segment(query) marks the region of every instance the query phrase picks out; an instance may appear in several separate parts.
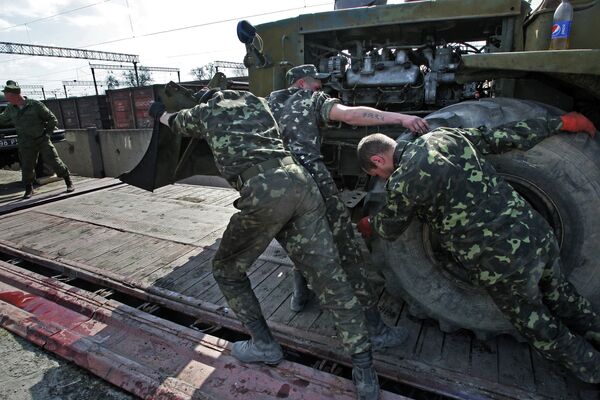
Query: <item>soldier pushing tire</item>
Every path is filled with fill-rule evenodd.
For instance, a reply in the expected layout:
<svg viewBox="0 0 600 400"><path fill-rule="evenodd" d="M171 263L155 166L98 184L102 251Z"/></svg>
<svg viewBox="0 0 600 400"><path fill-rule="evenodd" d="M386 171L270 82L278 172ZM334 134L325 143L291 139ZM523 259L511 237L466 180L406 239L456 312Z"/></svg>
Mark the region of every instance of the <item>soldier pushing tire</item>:
<svg viewBox="0 0 600 400"><path fill-rule="evenodd" d="M597 207L597 200L600 196L600 145L597 139L582 134L574 136L554 135L527 151L515 151L487 157L498 171L551 225L561 248L561 257L565 274L583 296L589 299L596 308L600 308L600 268L594 257L597 241L600 234L600 213ZM428 317L438 320L443 331L451 331L462 328L469 329L482 339L504 333L519 336L484 290L472 284L454 259L439 246L433 233L422 223L415 220L399 240L391 242L376 239L372 244L375 265L383 266L382 272L386 279L388 292L409 302L410 312L418 317ZM494 127L513 121L561 114L560 110L534 102L511 99L488 99L452 105L427 116L430 126L469 127L485 126ZM381 204L376 195L372 195L373 201L367 206L372 209ZM375 191L384 189L379 183L374 185Z"/></svg>

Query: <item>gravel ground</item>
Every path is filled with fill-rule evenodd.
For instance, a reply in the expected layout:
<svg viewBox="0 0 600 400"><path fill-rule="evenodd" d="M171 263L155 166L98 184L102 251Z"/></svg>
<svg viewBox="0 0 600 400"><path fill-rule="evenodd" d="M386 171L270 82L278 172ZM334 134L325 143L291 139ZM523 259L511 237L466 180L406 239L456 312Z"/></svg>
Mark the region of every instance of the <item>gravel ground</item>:
<svg viewBox="0 0 600 400"><path fill-rule="evenodd" d="M21 400L132 400L136 398L73 364L58 357L34 345L4 329L0 327L0 399Z"/></svg>

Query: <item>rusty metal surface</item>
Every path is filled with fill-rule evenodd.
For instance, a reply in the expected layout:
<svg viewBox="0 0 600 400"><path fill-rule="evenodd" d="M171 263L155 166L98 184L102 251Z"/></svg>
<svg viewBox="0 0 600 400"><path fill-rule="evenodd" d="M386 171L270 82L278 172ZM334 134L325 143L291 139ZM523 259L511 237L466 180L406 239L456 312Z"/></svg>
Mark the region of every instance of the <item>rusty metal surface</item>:
<svg viewBox="0 0 600 400"><path fill-rule="evenodd" d="M220 399L260 399L278 398L301 399L355 399L352 381L287 361L274 368L257 365L242 364L229 355L230 344L223 340L169 322L124 305L24 270L0 261L0 324L5 328L71 361L110 382L140 397L147 399L188 399L197 398ZM382 399L406 399L404 397L384 392Z"/></svg>

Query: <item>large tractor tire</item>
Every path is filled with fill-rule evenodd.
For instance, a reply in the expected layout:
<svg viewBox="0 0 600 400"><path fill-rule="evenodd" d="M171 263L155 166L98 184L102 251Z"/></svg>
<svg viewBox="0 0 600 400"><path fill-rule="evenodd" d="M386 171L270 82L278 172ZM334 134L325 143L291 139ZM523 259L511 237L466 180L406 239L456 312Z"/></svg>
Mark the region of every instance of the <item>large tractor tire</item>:
<svg viewBox="0 0 600 400"><path fill-rule="evenodd" d="M560 244L562 263L565 274L581 293L600 310L600 269L598 256L600 237L600 144L585 134L558 134L543 141L529 151L512 151L501 155L487 156L498 172L547 220L554 230ZM372 243L373 264L382 266L382 272L386 279L386 288L393 295L406 301L412 314L418 317L437 319L442 330L449 332L462 328L472 330L481 340L504 333L518 337L514 329L497 308L485 291L472 284L456 261L438 245L435 235L425 224L415 220L398 240L390 242L379 239ZM510 122L540 116L559 115L562 111L539 103L512 99L490 99L455 104L427 116L430 126L471 127L485 126L494 127ZM365 206L373 211L383 204L383 182L376 182Z"/></svg>

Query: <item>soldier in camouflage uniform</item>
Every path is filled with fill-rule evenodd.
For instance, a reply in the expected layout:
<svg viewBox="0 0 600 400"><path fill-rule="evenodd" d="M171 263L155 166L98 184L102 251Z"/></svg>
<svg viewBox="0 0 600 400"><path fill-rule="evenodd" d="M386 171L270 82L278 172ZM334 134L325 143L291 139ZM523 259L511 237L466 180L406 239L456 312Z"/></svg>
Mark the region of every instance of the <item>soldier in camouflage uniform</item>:
<svg viewBox="0 0 600 400"><path fill-rule="evenodd" d="M341 104L339 99L333 98L321 91L321 81L329 75L318 73L314 65L307 64L292 68L286 73L287 89L276 91L269 96L268 103L279 125L286 148L290 150L313 177L325 201L328 221L339 253L342 265L363 308L374 349L379 350L401 344L407 337L406 331L400 328L391 328L384 323L377 308L378 297L368 280L361 248L355 236L350 215L342 199L333 178L325 165L321 151L322 136L319 128L332 124L342 122L350 124L364 126L398 124L419 132L427 132L427 123L421 118L398 113L386 112L368 107L348 107ZM299 270L294 270L294 289L289 307L294 311L301 311L309 297L306 281Z"/></svg>
<svg viewBox="0 0 600 400"><path fill-rule="evenodd" d="M23 198L30 198L33 194L33 183L35 179L35 171L38 155L42 155L44 161L48 163L57 175L63 178L67 187L67 192L72 192L74 188L67 166L62 161L58 155L51 141L50 136L58 124L56 117L44 104L36 100L25 99L21 94L21 89L15 81L8 80L3 90L6 98L10 104L0 115L0 126L14 124L17 133L19 157L22 171L22 180L25 186L25 193Z"/></svg>
<svg viewBox="0 0 600 400"><path fill-rule="evenodd" d="M338 334L354 365L353 375L360 399L378 399L379 387L372 363L371 346L359 304L339 263L339 258L335 250L331 231L324 219L325 207L316 185L304 168L296 163L290 152L285 149L276 124L265 100L243 91L208 91L202 96L201 105L172 114L166 112L163 103L153 103L149 112L176 133L205 139L211 149L221 175L241 193L234 205L240 211L233 215L224 233L218 250L213 261L213 274L230 307L250 332L253 339L233 343L232 354L242 362L262 362L275 365L284 358L280 346L272 336L246 273L251 264L262 254L273 238L277 239L297 266L301 269L314 289L321 304L332 313Z"/></svg>
<svg viewBox="0 0 600 400"><path fill-rule="evenodd" d="M369 174L387 179L387 203L383 210L371 217L365 217L358 224L359 231L368 237L373 231L384 239L395 240L401 235L414 216L425 222L439 235L441 243L469 273L473 281L486 289L498 307L535 349L549 359L559 361L584 382L600 383L600 353L593 346L600 347L600 319L588 301L580 295L561 273L558 244L550 225L518 193L497 174L493 167L481 155L501 153L513 149L527 150L545 138L560 131L585 131L594 136L594 125L581 114L571 113L558 118L528 120L493 129L467 129L439 128L411 142L401 140L397 142L382 134L368 135L359 143L358 153L362 168Z"/></svg>

